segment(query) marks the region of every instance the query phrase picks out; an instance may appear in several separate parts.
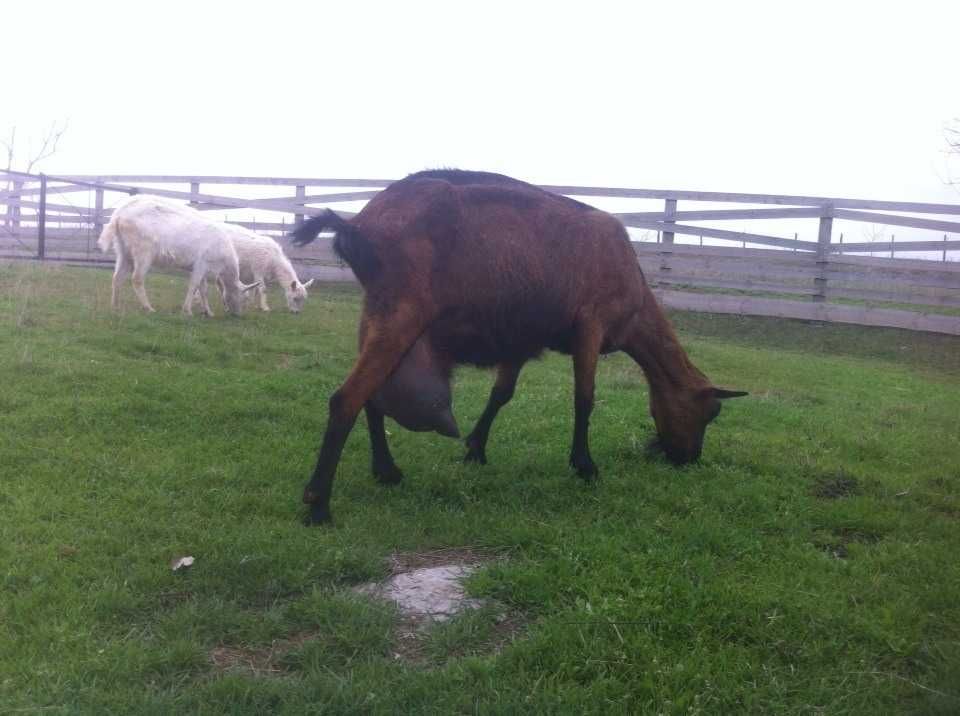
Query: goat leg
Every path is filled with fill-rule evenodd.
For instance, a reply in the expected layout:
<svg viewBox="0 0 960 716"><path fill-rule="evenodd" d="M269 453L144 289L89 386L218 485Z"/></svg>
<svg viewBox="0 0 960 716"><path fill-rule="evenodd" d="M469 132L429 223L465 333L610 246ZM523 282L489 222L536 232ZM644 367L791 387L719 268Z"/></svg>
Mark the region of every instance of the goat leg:
<svg viewBox="0 0 960 716"><path fill-rule="evenodd" d="M485 450L492 424L500 409L508 403L513 397L518 377L524 363L503 363L498 365L496 379L491 391L486 407L474 428L465 440L467 451L463 462L485 465L487 461Z"/></svg>
<svg viewBox="0 0 960 716"><path fill-rule="evenodd" d="M602 333L599 324L591 322L579 325L573 352L573 359L575 379L575 417L574 432L570 458L570 464L585 481L592 481L598 477L599 472L590 454L588 440L589 417L593 409L596 366L602 341Z"/></svg>
<svg viewBox="0 0 960 716"><path fill-rule="evenodd" d="M378 409L373 401L368 401L365 406L365 410L371 446L372 462L372 471L375 478L382 484L391 485L397 484L403 480L403 474L395 463L387 443L384 422L384 414Z"/></svg>
<svg viewBox="0 0 960 716"><path fill-rule="evenodd" d="M303 501L311 506L308 524L327 522L332 518L329 506L335 472L346 440L361 409L400 362L406 352L421 333L431 317L427 311L406 302L387 314L368 318L359 356L346 381L330 398L328 423L314 472L304 489Z"/></svg>

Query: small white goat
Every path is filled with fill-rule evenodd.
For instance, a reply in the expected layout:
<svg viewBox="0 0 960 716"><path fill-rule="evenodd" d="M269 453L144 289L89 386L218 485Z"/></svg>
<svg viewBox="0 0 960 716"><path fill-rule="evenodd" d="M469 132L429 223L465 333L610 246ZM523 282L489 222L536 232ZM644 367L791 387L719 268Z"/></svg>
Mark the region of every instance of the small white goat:
<svg viewBox="0 0 960 716"><path fill-rule="evenodd" d="M194 296L208 275L214 276L222 285L224 305L227 311L237 314L241 313L244 292L257 286L241 284L237 254L230 239L227 225L208 219L192 208L155 196L135 195L117 206L97 242L104 253L113 247L117 255L112 287L112 307L118 309L120 287L127 276L132 273L132 286L145 311L154 312L144 288L144 278L153 264L190 270L189 285L182 312L191 316ZM205 296L201 296L204 313L213 315Z"/></svg>
<svg viewBox="0 0 960 716"><path fill-rule="evenodd" d="M292 265L279 244L272 238L258 234L241 226L227 225L229 236L237 253L241 280L256 282L260 308L264 311L270 311L266 298L266 288L268 280L275 281L283 287L290 312L299 313L302 309L308 294L307 289L313 284L314 278L301 284ZM201 296L206 292L201 289Z"/></svg>

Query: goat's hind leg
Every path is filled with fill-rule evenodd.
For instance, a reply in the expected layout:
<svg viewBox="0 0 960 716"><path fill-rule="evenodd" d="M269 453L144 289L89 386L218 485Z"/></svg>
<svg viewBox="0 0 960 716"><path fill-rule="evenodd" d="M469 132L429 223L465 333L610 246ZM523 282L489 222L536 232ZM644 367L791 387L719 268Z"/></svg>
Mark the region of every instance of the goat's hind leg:
<svg viewBox="0 0 960 716"><path fill-rule="evenodd" d="M588 439L589 420L594 401L595 374L602 340L602 333L598 324L591 322L579 325L573 352L574 375L575 379L574 402L575 411L574 432L570 456L570 464L584 480L590 481L598 477L599 472L590 454Z"/></svg>
<svg viewBox="0 0 960 716"><path fill-rule="evenodd" d="M517 380L523 363L503 363L498 366L496 379L491 391L486 407L474 428L465 440L467 451L463 462L486 465L487 461L485 450L492 424L500 409L510 401L514 394Z"/></svg>
<svg viewBox="0 0 960 716"><path fill-rule="evenodd" d="M133 268L133 262L121 246L116 245L116 258L115 269L112 280L111 304L112 310L119 310L120 305L119 301L121 288L123 283L132 272Z"/></svg>
<svg viewBox="0 0 960 716"><path fill-rule="evenodd" d="M331 517L329 506L334 475L345 443L360 411L399 363L406 352L422 332L431 317L418 306L403 304L388 314L369 319L358 358L346 381L330 398L328 422L314 472L304 489L303 501L311 506L308 523L314 524L329 521Z"/></svg>
<svg viewBox="0 0 960 716"><path fill-rule="evenodd" d="M188 287L182 310L185 315L192 316L192 306L196 295L202 286L206 287L206 265L202 262L196 262L193 267L190 275ZM205 305L205 311L210 308L205 298L200 301ZM212 311L205 315L212 316Z"/></svg>
<svg viewBox="0 0 960 716"><path fill-rule="evenodd" d="M365 406L365 410L371 446L372 470L374 476L380 483L388 485L398 484L403 478L403 474L395 463L387 442L384 421L384 414L374 405L372 401L368 401Z"/></svg>

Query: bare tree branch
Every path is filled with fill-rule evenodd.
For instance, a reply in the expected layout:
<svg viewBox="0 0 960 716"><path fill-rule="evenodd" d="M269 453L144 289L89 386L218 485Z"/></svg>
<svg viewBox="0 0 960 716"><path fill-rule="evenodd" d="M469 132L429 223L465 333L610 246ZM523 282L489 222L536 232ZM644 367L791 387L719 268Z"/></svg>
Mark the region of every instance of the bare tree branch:
<svg viewBox="0 0 960 716"><path fill-rule="evenodd" d="M960 157L960 117L955 117L951 122L944 126L944 139L948 147L945 151L948 156L946 161L948 176L945 183L952 186L960 185L960 180L956 179L950 170L950 157L955 156Z"/></svg>
<svg viewBox="0 0 960 716"><path fill-rule="evenodd" d="M7 162L6 169L8 170L12 169L16 134L16 126L11 127L10 141L8 142L0 140L0 144L3 144L7 152Z"/></svg>
<svg viewBox="0 0 960 716"><path fill-rule="evenodd" d="M61 127L58 121L52 122L44 137L39 151L30 158L25 167L26 173L32 173L36 165L56 152L59 141L68 128L68 121L64 120ZM6 170L13 170L16 157L16 135L17 129L14 125L10 131L10 141L0 140L0 144L6 149L7 161ZM16 225L19 220L21 213L19 204L13 206L8 203L6 207L3 222L5 226ZM7 175L6 187L7 191L13 190L19 192L24 183L24 178L15 178L11 175Z"/></svg>
<svg viewBox="0 0 960 716"><path fill-rule="evenodd" d="M56 151L58 142L68 127L68 122L65 120L61 128L57 129L57 122L53 122L44 138L43 143L39 151L28 163L25 170L27 173L31 173L34 166L39 162L53 155Z"/></svg>

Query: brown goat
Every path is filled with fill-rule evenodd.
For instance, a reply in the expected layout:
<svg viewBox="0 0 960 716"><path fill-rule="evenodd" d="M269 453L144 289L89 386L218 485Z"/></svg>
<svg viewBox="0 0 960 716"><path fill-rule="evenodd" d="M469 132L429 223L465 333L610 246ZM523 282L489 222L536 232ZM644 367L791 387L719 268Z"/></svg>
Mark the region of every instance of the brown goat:
<svg viewBox="0 0 960 716"><path fill-rule="evenodd" d="M389 484L403 479L387 447L383 424L384 413L394 415L406 396L414 397L421 382L434 386L447 382L454 363L497 366L497 378L484 412L467 439L467 460L484 463L487 438L496 413L511 399L522 365L548 348L572 355L575 375L575 423L570 463L585 480L598 475L588 447L588 423L593 404L595 371L599 354L623 350L640 365L650 385L650 407L661 447L669 459L680 465L700 456L706 425L720 413L720 399L746 394L715 388L688 358L645 281L623 225L615 217L587 205L502 175L478 172L441 170L416 173L390 185L349 221L329 211L304 223L293 233L295 243L306 244L327 228L335 232L334 249L351 267L365 290L359 355L345 383L330 397L328 422L316 468L302 495L313 523L329 521L332 482L344 443L362 407L366 409L375 477ZM429 427L429 418L407 421Z"/></svg>

